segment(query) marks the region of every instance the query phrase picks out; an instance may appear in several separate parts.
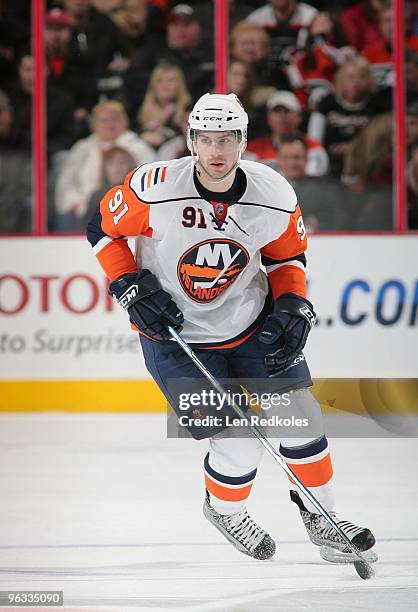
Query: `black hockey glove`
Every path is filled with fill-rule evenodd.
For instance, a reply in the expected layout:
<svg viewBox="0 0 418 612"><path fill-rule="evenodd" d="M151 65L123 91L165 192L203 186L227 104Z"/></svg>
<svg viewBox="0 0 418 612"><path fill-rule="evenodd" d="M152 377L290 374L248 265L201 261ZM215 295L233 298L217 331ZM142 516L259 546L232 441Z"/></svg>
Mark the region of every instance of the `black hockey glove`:
<svg viewBox="0 0 418 612"><path fill-rule="evenodd" d="M315 323L316 317L312 304L307 300L293 293L285 293L275 301L273 313L267 316L259 336L260 341L266 344L279 343L279 347L276 351L265 356L265 367L270 377L278 376L289 367L305 346L308 334Z"/></svg>
<svg viewBox="0 0 418 612"><path fill-rule="evenodd" d="M133 273L127 274L110 283L109 292L128 313L131 322L147 335L158 341L167 340L171 338L166 326L170 325L180 332L184 321L182 313L172 299L171 295L162 289L156 276L144 268L140 274Z"/></svg>

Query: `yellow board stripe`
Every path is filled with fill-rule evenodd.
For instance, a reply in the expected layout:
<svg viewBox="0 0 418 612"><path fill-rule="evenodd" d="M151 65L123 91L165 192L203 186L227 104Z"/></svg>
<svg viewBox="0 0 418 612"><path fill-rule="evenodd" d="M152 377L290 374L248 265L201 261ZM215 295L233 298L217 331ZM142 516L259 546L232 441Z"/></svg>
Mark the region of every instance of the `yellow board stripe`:
<svg viewBox="0 0 418 612"><path fill-rule="evenodd" d="M165 412L167 408L167 401L153 380L2 380L0 384L0 411L58 411L83 412ZM324 412L347 412L366 415L371 413L402 414L418 414L418 379L315 379L312 391Z"/></svg>
<svg viewBox="0 0 418 612"><path fill-rule="evenodd" d="M56 410L74 412L166 412L167 401L155 383L149 380L23 380L21 381L0 381L0 411L52 411Z"/></svg>

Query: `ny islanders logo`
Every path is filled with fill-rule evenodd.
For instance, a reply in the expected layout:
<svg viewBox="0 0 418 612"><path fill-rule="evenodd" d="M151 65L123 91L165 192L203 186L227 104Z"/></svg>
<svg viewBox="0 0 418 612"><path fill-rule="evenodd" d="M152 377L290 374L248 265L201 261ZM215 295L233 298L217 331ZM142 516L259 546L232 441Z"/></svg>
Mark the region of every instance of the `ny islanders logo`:
<svg viewBox="0 0 418 612"><path fill-rule="evenodd" d="M227 289L237 278L247 265L250 258L246 249L241 245L233 240L223 239L218 240L212 239L200 243L187 250L180 258L177 270L179 281L184 291L190 298L199 303L207 303L212 301Z"/></svg>

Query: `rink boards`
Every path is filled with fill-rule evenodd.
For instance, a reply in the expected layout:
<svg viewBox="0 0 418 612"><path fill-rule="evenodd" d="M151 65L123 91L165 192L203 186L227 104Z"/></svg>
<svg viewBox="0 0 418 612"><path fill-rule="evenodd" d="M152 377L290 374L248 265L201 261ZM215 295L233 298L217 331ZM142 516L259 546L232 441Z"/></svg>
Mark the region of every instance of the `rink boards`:
<svg viewBox="0 0 418 612"><path fill-rule="evenodd" d="M145 370L136 334L129 329L125 313L115 307L107 293L107 283L84 237L5 238L0 243L0 410L145 411L165 411L165 401ZM335 388L337 394L356 394L357 379L416 379L418 356L417 328L418 310L418 277L415 263L418 244L418 236L369 236L313 236L310 240L308 259L309 297L315 305L320 323L312 330L306 352L313 376L322 386L324 379L355 379L348 392L344 382Z"/></svg>

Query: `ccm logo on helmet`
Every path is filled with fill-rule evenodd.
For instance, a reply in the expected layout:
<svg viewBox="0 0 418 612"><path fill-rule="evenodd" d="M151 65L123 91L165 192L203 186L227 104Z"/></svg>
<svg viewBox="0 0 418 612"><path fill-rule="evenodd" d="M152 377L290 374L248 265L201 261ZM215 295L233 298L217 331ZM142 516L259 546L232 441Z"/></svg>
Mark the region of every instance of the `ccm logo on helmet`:
<svg viewBox="0 0 418 612"><path fill-rule="evenodd" d="M203 121L222 121L223 117L217 117L209 116L207 117L203 117Z"/></svg>
<svg viewBox="0 0 418 612"><path fill-rule="evenodd" d="M180 284L189 298L199 303L208 303L212 301L227 289L238 277L247 265L250 258L246 249L240 244L232 240L224 239L218 240L214 239L202 242L188 249L180 258L177 271Z"/></svg>

